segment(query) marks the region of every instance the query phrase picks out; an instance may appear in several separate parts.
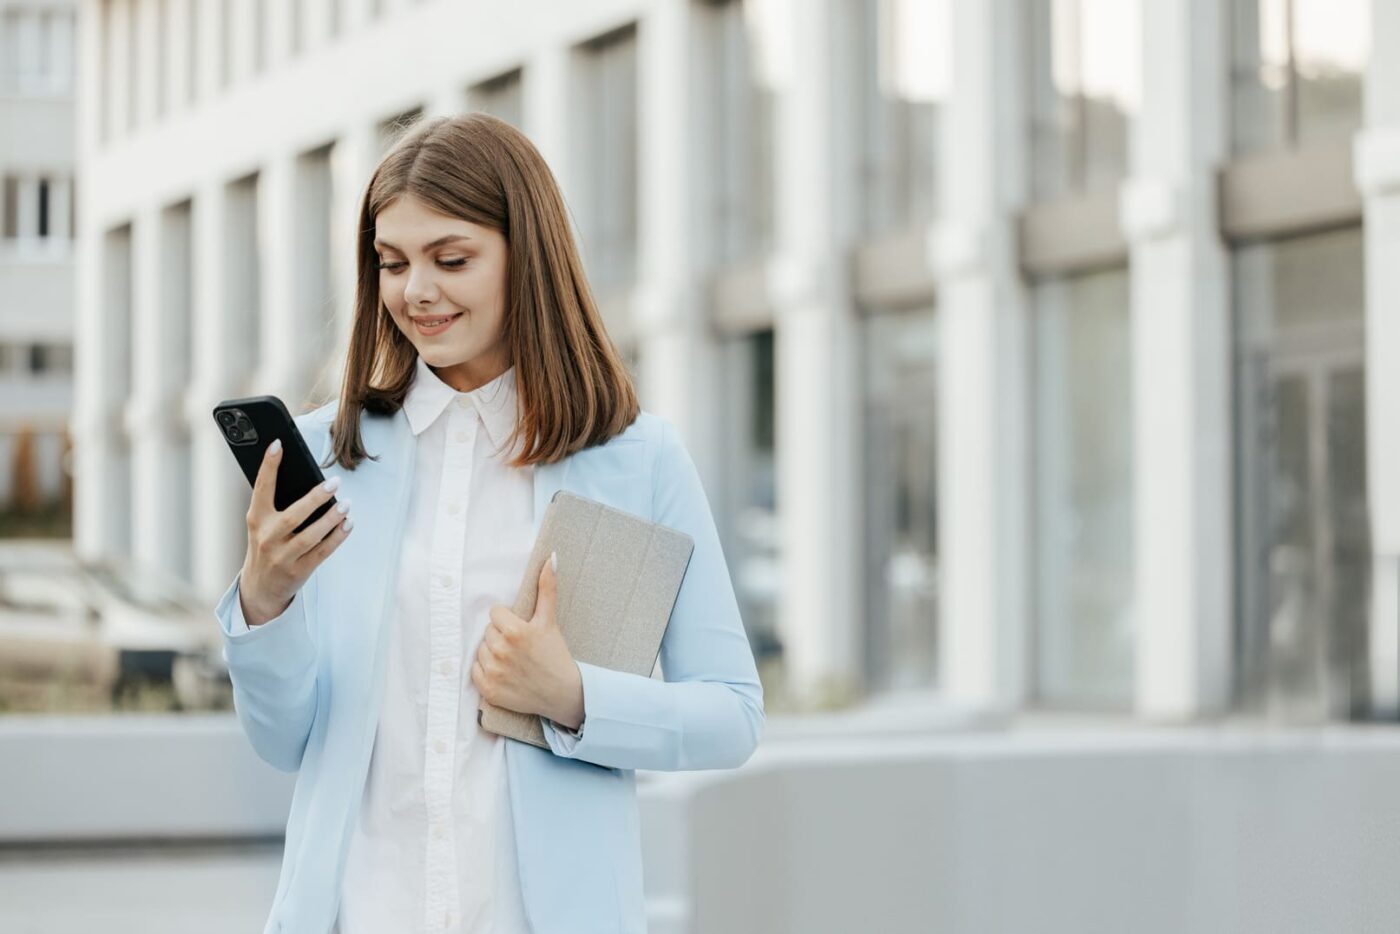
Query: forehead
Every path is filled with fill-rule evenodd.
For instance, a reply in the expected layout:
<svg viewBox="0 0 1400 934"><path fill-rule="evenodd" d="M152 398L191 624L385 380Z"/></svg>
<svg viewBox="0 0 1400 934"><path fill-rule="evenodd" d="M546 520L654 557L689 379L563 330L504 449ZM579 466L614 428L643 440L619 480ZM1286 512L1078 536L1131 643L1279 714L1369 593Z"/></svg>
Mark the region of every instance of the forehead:
<svg viewBox="0 0 1400 934"><path fill-rule="evenodd" d="M415 198L405 195L392 200L375 217L375 243L377 247L391 246L398 249L418 249L444 236L460 236L479 241L487 239L491 230L463 219L442 214Z"/></svg>

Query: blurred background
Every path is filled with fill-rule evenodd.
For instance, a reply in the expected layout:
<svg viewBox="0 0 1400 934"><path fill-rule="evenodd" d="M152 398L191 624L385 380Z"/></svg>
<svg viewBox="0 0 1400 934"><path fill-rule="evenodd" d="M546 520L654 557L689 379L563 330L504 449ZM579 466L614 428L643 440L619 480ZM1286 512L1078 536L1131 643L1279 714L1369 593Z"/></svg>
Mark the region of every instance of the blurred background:
<svg viewBox="0 0 1400 934"><path fill-rule="evenodd" d="M336 396L349 332L357 206L378 157L414 120L480 109L518 124L541 149L562 184L604 316L649 409L676 422L704 478L765 687L769 724L759 753L733 773L639 774L652 932L1353 932L1400 926L1400 433L1400 4L1392 0L378 0L0 0L0 929L17 932L260 930L275 889L292 778L257 760L237 726L213 606L243 562L249 490L209 416L219 400L271 392L298 414Z"/></svg>

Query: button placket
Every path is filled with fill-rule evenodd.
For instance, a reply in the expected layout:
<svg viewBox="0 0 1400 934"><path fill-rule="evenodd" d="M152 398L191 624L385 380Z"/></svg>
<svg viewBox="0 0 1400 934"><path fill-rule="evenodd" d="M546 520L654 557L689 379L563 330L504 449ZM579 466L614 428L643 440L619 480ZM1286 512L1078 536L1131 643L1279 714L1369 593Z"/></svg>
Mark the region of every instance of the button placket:
<svg viewBox="0 0 1400 934"><path fill-rule="evenodd" d="M430 588L428 699L425 744L425 803L430 826L428 842L427 917L439 923L458 909L459 897L451 805L457 726L462 688L455 674L463 649L461 625L463 599L461 573L464 566L465 530L464 495L471 485L477 417L467 397L460 397L457 409L449 411L440 490L441 498L449 501L449 508L437 512L433 523L432 564L437 588Z"/></svg>

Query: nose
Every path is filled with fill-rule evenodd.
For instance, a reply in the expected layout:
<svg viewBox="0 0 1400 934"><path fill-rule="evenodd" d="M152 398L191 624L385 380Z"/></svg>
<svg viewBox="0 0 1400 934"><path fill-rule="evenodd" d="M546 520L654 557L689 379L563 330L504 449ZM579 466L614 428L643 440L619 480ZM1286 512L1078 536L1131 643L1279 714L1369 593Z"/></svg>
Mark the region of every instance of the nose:
<svg viewBox="0 0 1400 934"><path fill-rule="evenodd" d="M405 301L411 304L432 304L436 297L436 290L429 270L421 268L417 271L410 269L404 293Z"/></svg>

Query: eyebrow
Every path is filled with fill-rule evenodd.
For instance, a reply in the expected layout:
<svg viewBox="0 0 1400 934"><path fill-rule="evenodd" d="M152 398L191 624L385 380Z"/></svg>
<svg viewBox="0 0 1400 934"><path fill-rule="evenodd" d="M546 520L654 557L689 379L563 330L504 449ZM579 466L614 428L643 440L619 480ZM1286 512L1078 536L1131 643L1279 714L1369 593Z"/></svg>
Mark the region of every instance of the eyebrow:
<svg viewBox="0 0 1400 934"><path fill-rule="evenodd" d="M470 236L459 234L449 234L427 244L423 248L424 251L430 250L441 245L459 240L471 240ZM376 238L374 241L374 246L379 247L386 247L391 249L398 250L399 248L385 241Z"/></svg>

